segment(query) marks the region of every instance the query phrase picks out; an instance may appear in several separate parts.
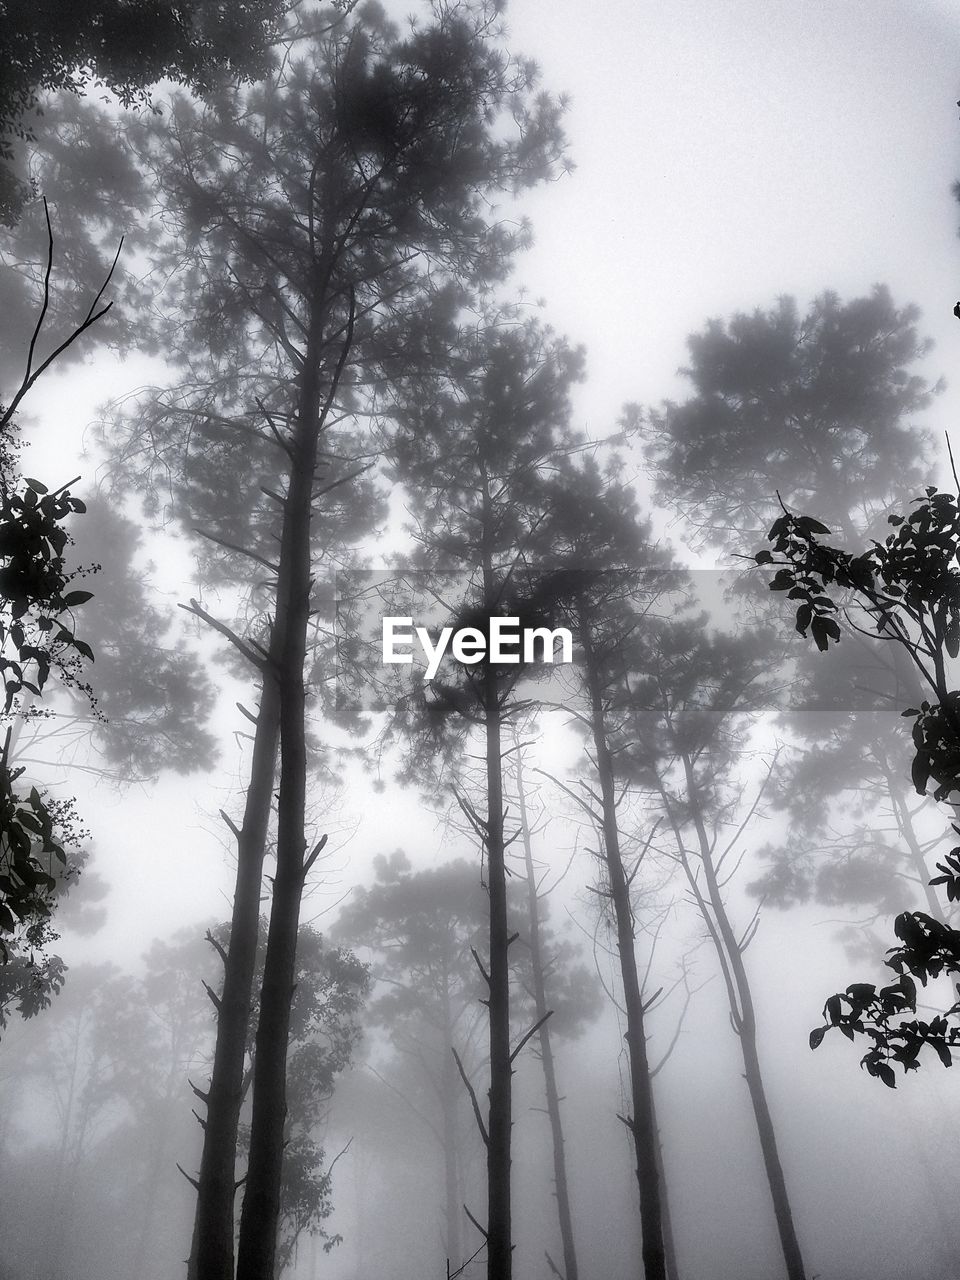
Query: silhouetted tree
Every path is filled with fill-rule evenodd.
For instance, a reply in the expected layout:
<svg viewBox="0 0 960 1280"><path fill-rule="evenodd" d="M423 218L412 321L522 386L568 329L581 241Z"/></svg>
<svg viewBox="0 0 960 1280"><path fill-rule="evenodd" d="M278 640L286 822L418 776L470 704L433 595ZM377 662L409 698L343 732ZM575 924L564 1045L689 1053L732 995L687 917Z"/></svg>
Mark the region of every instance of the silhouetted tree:
<svg viewBox="0 0 960 1280"><path fill-rule="evenodd" d="M64 684L93 699L83 678L83 660L94 659L89 643L74 634L72 610L88 601L93 593L69 588L75 575L68 570L64 554L69 541L65 518L85 511L84 503L69 492L73 480L52 491L39 480L19 475L16 415L21 403L47 369L110 310L111 303L100 304L113 272L111 267L81 321L71 327L46 355L39 354L38 343L47 340L45 329L50 282L54 265L54 234L45 206L47 240L42 301L28 341L22 376L8 404L0 406L0 646L0 676L4 684L3 720L24 712L23 698L40 698L52 673ZM43 953L54 935L49 923L53 903L71 875L77 875L83 857L68 857L68 846L81 835L70 803L50 801L33 786L25 798L14 788L25 767L15 765L11 753L12 725L7 726L0 751L0 964L11 959L10 941L18 951L16 988L20 1010L27 1015L45 1006L62 984L63 965ZM2 1008L8 1009L11 997L9 988Z"/></svg>
<svg viewBox="0 0 960 1280"><path fill-rule="evenodd" d="M550 499L541 482L573 442L567 427L570 387L580 373L581 355L532 321L520 322L507 313L496 323L489 317L472 331L462 327L446 373L426 393L422 385L406 385L396 410L397 430L390 457L409 497L418 549L411 561L416 568L434 570L429 589L440 596L446 621L460 628L471 626L489 642L493 617L517 616L530 626L537 609L523 594L532 567L549 552L540 533ZM461 791L457 798L485 854L489 900L489 965L483 971L488 993L490 1044L489 1108L486 1122L477 1114L487 1151L488 1199L485 1239L489 1280L509 1280L511 1269L510 1143L513 1063L527 1036L512 1048L510 1030L510 943L506 883L502 728L515 711L514 694L524 665L481 661L461 667L461 680L436 679L428 702L419 704L426 748L438 752L476 726L482 737L483 780L479 808Z"/></svg>
<svg viewBox="0 0 960 1280"><path fill-rule="evenodd" d="M638 619L669 585L671 575L655 572L670 562L650 545L648 523L641 518L634 492L616 477L616 462L607 476L602 473L596 459L587 454L581 466L566 465L555 478L549 533L556 557L554 573L545 576L541 589L573 630L583 708L572 713L593 748L593 765L599 792L585 782L586 792L573 795L600 832L605 888L616 930L618 958L623 990L630 1075L630 1114L623 1118L631 1134L639 1188L644 1280L663 1280L666 1274L658 1148L645 1020L647 1011L637 962L635 921L630 889L637 868L628 871L619 819L618 775L613 746L620 715L614 708L621 695L624 645L638 624Z"/></svg>
<svg viewBox="0 0 960 1280"><path fill-rule="evenodd" d="M769 704L769 639L760 632L737 636L711 634L706 615L667 622L648 621L624 648L624 679L632 741L624 750L620 768L636 771L637 782L653 791L676 847L673 856L681 866L692 897L716 951L729 1002L731 1022L737 1036L788 1276L793 1280L803 1280L805 1272L760 1063L755 1005L743 954L757 932L759 909L745 926L734 925L725 890L742 857L739 845L762 796L763 784L748 806L734 775L751 720ZM733 825L733 837L721 843L723 827Z"/></svg>
<svg viewBox="0 0 960 1280"><path fill-rule="evenodd" d="M240 1235L240 1280L271 1270L282 1159L286 1033L301 890L316 853L307 854L304 825L307 767L304 673L315 547L344 541L334 516L312 542L314 504L352 506L355 530L371 512L347 487L366 465L348 431L333 430L342 415L372 405L377 383L393 366L408 370L429 323L431 297L455 298L462 285L501 278L524 234L486 222L484 195L498 189L518 190L550 174L561 153L558 109L549 97L532 95L533 71L502 56L493 36L496 13L480 5L438 10L435 20L402 39L374 7L306 41L276 75L254 90L222 93L204 111L181 99L173 108L170 125L143 131L139 150L162 195L170 238L156 250L183 268L170 287L169 351L184 367L184 382L157 400L147 470L174 462L181 510L214 515L204 529L244 582L263 571L263 621L250 640L194 603L193 611L224 633L263 678L251 786L238 838L238 885L220 1016L220 1040L208 1101L198 1209L199 1280L227 1280L232 1273L234 1154L264 843L280 742L277 857L261 1009L250 1157ZM281 491L266 479L275 470Z"/></svg>
<svg viewBox="0 0 960 1280"><path fill-rule="evenodd" d="M534 823L531 818L527 784L524 774L523 745L517 731L514 740L514 782L524 860L527 900L527 935L532 993L538 1030L539 1052L544 1080L546 1108L551 1130L555 1193L562 1247L564 1280L578 1280L579 1274L567 1173L567 1161L553 1044L556 1019L550 1015L558 980L555 956L551 956L544 925L546 905L542 883L543 876L538 877L533 851Z"/></svg>
<svg viewBox="0 0 960 1280"><path fill-rule="evenodd" d="M913 758L910 777L917 792L924 795L932 781L934 799L955 805L960 796L960 695L953 686L949 663L960 651L960 508L956 497L929 485L908 516L897 512L887 517L895 531L860 555L824 542L831 532L821 521L785 510L769 531L772 548L757 552L756 563L778 566L770 589L787 592L796 605L796 627L804 636L809 631L821 653L840 640L844 629L870 629L906 654L928 696L901 714L912 722ZM960 1041L960 1004L954 1003L928 1020L917 1018L917 984L960 972L960 931L925 912L904 912L893 925L902 945L890 951L887 963L900 977L886 988L860 982L829 998L823 1011L827 1023L810 1034L811 1047L817 1048L829 1028L838 1026L849 1039L865 1034L872 1043L860 1062L870 1074L895 1088L894 1063L908 1071L918 1069L921 1050L930 1046L946 1067L952 1063L952 1050ZM960 845L946 854L931 885L944 885L949 901L960 901Z"/></svg>

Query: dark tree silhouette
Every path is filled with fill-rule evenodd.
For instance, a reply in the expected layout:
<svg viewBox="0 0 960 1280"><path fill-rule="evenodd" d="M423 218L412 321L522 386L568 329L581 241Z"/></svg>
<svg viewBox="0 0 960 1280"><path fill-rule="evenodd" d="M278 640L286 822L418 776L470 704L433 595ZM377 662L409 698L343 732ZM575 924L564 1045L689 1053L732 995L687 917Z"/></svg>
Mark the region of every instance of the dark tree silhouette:
<svg viewBox="0 0 960 1280"><path fill-rule="evenodd" d="M760 923L757 909L745 925L736 926L725 891L742 855L740 844L763 793L762 782L752 803L745 803L732 775L743 749L749 719L770 705L769 638L758 632L738 636L711 634L706 616L680 617L666 622L650 619L624 648L624 678L633 742L623 750L622 769L635 769L638 783L654 792L674 845L672 856L679 864L717 955L728 998L731 1022L739 1041L750 1099L789 1280L803 1280L805 1271L760 1062L758 1028L752 986L743 956ZM732 826L735 834L726 839L723 828Z"/></svg>
<svg viewBox="0 0 960 1280"><path fill-rule="evenodd" d="M500 189L520 190L553 172L563 148L556 103L534 93L531 67L505 59L496 43L496 5L439 9L435 20L402 39L375 6L304 41L276 75L254 89L220 94L205 110L181 99L159 130L145 125L138 146L164 203L168 240L154 251L182 269L170 285L169 350L184 368L184 381L156 400L152 420L163 430L145 435L142 416L127 425L125 437L147 443L147 456L126 461L153 476L169 467L184 480L177 514L191 512L242 583L257 575L259 625L246 635L194 603L191 610L225 635L263 680L243 823L232 825L238 840L238 883L219 1021L219 1044L209 1091L198 1201L198 1280L227 1280L232 1276L234 1159L265 835L268 827L278 740L280 757L276 872L260 1014L250 1156L240 1228L240 1280L271 1271L282 1161L286 1035L301 890L321 844L308 851L304 826L307 767L305 664L316 552L369 525L372 513L362 490L348 488L369 463L353 433L335 427L358 410L372 411L384 379L430 357L431 303L446 312L465 286L500 279L526 232L486 221L486 196ZM336 513L353 508L343 528ZM112 433L119 454L125 433Z"/></svg>
<svg viewBox="0 0 960 1280"><path fill-rule="evenodd" d="M842 638L844 629L869 629L906 654L928 696L901 714L912 723L913 758L910 777L917 792L925 795L932 782L934 799L954 805L960 797L960 695L954 687L948 662L960 652L960 517L957 497L929 485L908 514L894 513L888 518L895 531L859 555L825 542L831 531L819 520L785 511L769 531L770 548L756 552L757 564L778 566L770 589L787 592L796 605L796 627L803 635L809 633L822 653ZM900 975L896 982L880 989L874 983L857 983L826 1000L824 1025L811 1032L811 1047L817 1048L830 1028L837 1027L851 1040L862 1034L872 1042L860 1064L891 1088L896 1086L895 1063L906 1072L918 1069L923 1048L932 1048L946 1067L952 1063L952 1049L960 1043L960 1004L954 1003L929 1019L917 1018L917 984L960 973L960 932L936 916L916 911L898 915L893 929L902 944L890 951L886 964ZM931 885L944 886L949 902L960 901L960 845L946 854Z"/></svg>
<svg viewBox="0 0 960 1280"><path fill-rule="evenodd" d="M632 1138L639 1192L645 1280L665 1278L667 1265L663 1234L663 1199L659 1168L659 1142L656 1126L645 1020L647 1012L636 955L636 928L630 887L637 868L628 869L619 821L619 776L615 754L623 671L623 647L638 624L638 615L651 608L672 577L655 571L668 565L669 559L651 546L649 526L641 517L634 493L616 477L616 461L612 465L613 475L603 475L595 457L587 454L581 465L565 464L555 479L549 532L557 565L543 580L541 590L572 628L577 644L577 666L583 709L572 714L593 749L593 766L599 791L584 781L584 793L571 792L600 832L604 886L615 925L625 1011L630 1074L630 1115L622 1117Z"/></svg>
<svg viewBox="0 0 960 1280"><path fill-rule="evenodd" d="M523 595L532 567L549 551L541 533L552 496L542 483L572 443L567 427L570 387L580 373L581 355L531 321L521 322L508 314L460 331L447 372L426 395L422 384L406 384L395 412L398 428L392 451L397 476L409 494L418 551L412 561L418 568L442 571L422 580L457 627L472 626L489 641L493 617L524 616L527 626L536 610ZM489 1280L509 1280L512 1273L510 1146L513 1062L528 1037L511 1046L509 946L514 939L508 921L502 730L517 709L516 690L523 664L508 665L485 660L463 667L460 682L440 678L433 683L429 702L419 704L425 749L435 752L475 727L482 736L483 779L479 808L460 790L457 798L485 855L489 901L489 948L485 970L490 1037L489 1109L485 1122L476 1110L487 1152L487 1225L483 1227Z"/></svg>
<svg viewBox="0 0 960 1280"><path fill-rule="evenodd" d="M29 338L22 376L8 404L0 406L0 648L0 677L5 685L2 719L25 712L24 698L40 698L51 675L92 700L91 691L83 679L83 660L93 660L92 648L73 630L73 609L87 602L93 593L70 588L74 577L64 560L69 536L63 520L86 509L83 502L69 492L73 480L52 491L41 481L19 475L15 414L40 377L110 310L112 303L101 303L113 272L111 267L83 317L43 356L37 344L47 341L45 326L54 259L54 238L50 216L44 205L47 240L42 302ZM45 1006L63 983L63 965L44 953L55 936L49 922L54 902L82 866L83 857L67 850L81 835L70 803L50 801L33 786L25 797L14 787L26 769L13 763L11 748L13 726L8 724L0 751L0 964L10 961L11 945L17 952L18 979L10 987L18 991L18 1007L27 1015Z"/></svg>

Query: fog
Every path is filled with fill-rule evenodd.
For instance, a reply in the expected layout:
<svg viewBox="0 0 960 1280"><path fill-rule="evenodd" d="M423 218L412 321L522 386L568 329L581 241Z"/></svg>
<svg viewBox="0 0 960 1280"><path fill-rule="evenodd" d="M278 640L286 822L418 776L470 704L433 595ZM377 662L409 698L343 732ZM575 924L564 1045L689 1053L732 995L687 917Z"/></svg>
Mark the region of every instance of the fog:
<svg viewBox="0 0 960 1280"><path fill-rule="evenodd" d="M181 33L125 26L105 0L94 43L55 18L10 17L10 90L0 92L1 295L3 436L0 592L7 737L0 782L0 1280L414 1280L770 1280L947 1280L960 1274L957 1020L956 707L960 518L948 444L956 416L959 17L948 4L610 3L597 13L531 0L404 4L257 4L234 25L204 2Z"/></svg>

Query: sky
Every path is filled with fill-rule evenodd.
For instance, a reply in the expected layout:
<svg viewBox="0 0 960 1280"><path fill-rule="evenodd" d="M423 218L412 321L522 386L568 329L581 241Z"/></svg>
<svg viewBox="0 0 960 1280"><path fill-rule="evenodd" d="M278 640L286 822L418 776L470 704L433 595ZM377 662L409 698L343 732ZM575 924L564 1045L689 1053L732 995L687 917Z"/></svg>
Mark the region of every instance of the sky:
<svg viewBox="0 0 960 1280"><path fill-rule="evenodd" d="M587 344L589 380L580 397L580 424L601 435L630 399L649 404L684 393L675 371L684 363L686 336L710 318L772 305L780 294L791 294L803 304L828 288L849 299L885 281L899 303L918 302L924 313L924 327L939 343L930 368L950 374L960 329L951 312L958 286L957 207L949 191L960 170L957 65L960 11L941 3L813 3L791 0L606 3L590 14L568 0L546 6L536 0L518 0L507 10L512 44L539 60L545 87L570 94L568 126L576 172L524 200L537 241L518 269L518 279L548 303L546 315L556 328ZM937 409L938 426L955 420L956 401L944 397Z"/></svg>
<svg viewBox="0 0 960 1280"><path fill-rule="evenodd" d="M937 432L953 428L960 402L952 381L960 335L951 307L960 295L960 209L950 191L960 172L957 65L960 11L944 3L787 3L782 0L611 2L587 14L570 0L513 0L507 11L509 48L538 60L544 89L570 96L566 123L575 170L523 197L519 210L533 222L535 245L518 262L511 286L542 302L545 321L587 347L587 381L575 391L574 425L594 436L607 435L628 400L650 405L684 395L685 338L711 318L771 305L784 292L806 303L827 288L852 298L883 281L899 303L916 302L922 310L921 330L937 340L928 364L930 381L946 374L947 388L924 419ZM96 789L98 843L116 886L115 933L100 942L127 954L133 939L179 914L222 912L226 890L217 810L239 766L225 743L226 778L211 791L209 778L160 781L164 824L148 831L163 853L133 860L123 835L148 797ZM151 370L136 354L120 364L100 350L82 367L41 382L29 403L35 426L29 469L54 478L96 474L96 458L81 453L103 396L128 394ZM168 610L192 594L189 559L168 541L151 548L158 598ZM380 847L383 827L358 817L349 858L362 867ZM392 831L418 827L418 804L407 794L383 796ZM188 903L172 888L171 864L195 884ZM127 909L142 891L154 905L149 923ZM223 725L236 728L230 702ZM436 847L436 832L422 841L426 850Z"/></svg>
<svg viewBox="0 0 960 1280"><path fill-rule="evenodd" d="M849 299L887 282L897 303L916 302L922 310L921 331L937 341L927 367L931 382L944 375L948 386L924 419L938 433L955 426L960 400L954 382L960 327L951 310L960 294L960 208L950 191L960 172L957 65L960 11L941 3L803 3L700 0L675 3L608 3L589 15L569 1L513 0L507 11L510 49L538 60L544 89L570 96L566 122L574 171L522 197L519 210L533 221L534 247L519 259L511 285L544 302L543 319L587 348L587 381L575 391L574 425L594 436L608 435L627 401L651 405L684 395L685 338L711 318L769 306L784 292L805 304L828 288ZM119 396L144 380L147 368L135 355L119 365L100 352L81 371L69 371L69 403L64 398L64 377L38 387L31 410L48 428L50 466L60 475L70 441L78 442L106 387ZM163 806L177 834L167 858L183 847L184 869L204 868L193 901L198 912L217 910L224 890L210 860L220 843L207 780L161 782L172 801ZM178 548L158 542L156 580L168 608L193 593L181 579L190 566ZM360 821L350 846L353 866L377 852L382 830ZM416 819L417 803L404 794L383 797L398 831ZM162 928L165 875L142 869ZM103 819L122 828L133 797L105 805ZM32 467L41 471L44 445L41 430ZM92 458L75 466L90 475ZM389 559L390 537L380 550Z"/></svg>
<svg viewBox="0 0 960 1280"><path fill-rule="evenodd" d="M960 8L941 0L673 0L610 0L592 8L566 0L512 0L508 10L509 46L539 61L544 88L570 95L567 123L574 171L522 198L520 211L534 223L535 245L517 264L513 283L544 303L544 320L587 348L588 380L575 393L575 425L595 437L610 433L625 403L684 397L685 338L711 318L771 306L782 293L796 296L802 306L829 288L850 299L886 282L898 303L916 302L922 310L921 330L936 340L926 371L948 384L923 421L938 433L957 430L960 384L956 376L960 323L951 312L960 294L960 208L950 191L960 174ZM214 778L162 779L156 789L117 794L101 786L81 799L96 838L96 867L111 883L108 930L92 939L65 940L75 956L128 958L177 923L225 915L230 879L229 853L216 813L241 771L231 733L238 719L229 704L221 713L225 769ZM122 364L99 352L82 370L49 379L31 400L37 441L27 470L52 475L92 474L97 460L80 458L84 429L105 394L122 395L143 380L145 367L135 357ZM304 912L310 918L369 871L373 855L402 844L420 860L438 856L444 835L411 794L390 789L375 802L336 815L342 834L332 883ZM158 590L171 608L192 594L181 552L156 544ZM790 978L791 1001L828 978L819 960ZM772 966L795 925L772 923L759 953ZM691 1099L687 1121L690 1133L707 1123L701 1099ZM845 1083L831 1104L839 1118L850 1094ZM856 1090L860 1078L848 1053L844 1064ZM833 1173L808 1195L827 1197ZM813 1084L802 1105L818 1105ZM708 1019L703 1036L719 1033Z"/></svg>

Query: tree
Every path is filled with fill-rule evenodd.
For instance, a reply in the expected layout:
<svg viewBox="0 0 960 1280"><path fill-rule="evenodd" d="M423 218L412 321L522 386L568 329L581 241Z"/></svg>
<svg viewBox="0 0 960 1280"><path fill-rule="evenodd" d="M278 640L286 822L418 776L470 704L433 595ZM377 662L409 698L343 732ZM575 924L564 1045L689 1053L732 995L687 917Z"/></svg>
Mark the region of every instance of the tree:
<svg viewBox="0 0 960 1280"><path fill-rule="evenodd" d="M26 395L60 355L110 310L111 303L100 304L113 272L111 268L81 321L42 359L36 350L44 331L54 256L54 236L46 208L47 248L43 300L31 334L22 377L8 405L0 407L0 600L3 606L0 621L0 672L4 685L3 717L9 717L24 691L39 699L52 672L64 683L90 696L90 688L82 679L83 659L93 660L93 650L72 630L72 610L92 598L89 591L67 589L74 575L67 570L64 554L70 537L62 521L85 510L84 503L69 492L70 482L51 492L40 480L20 477L17 465L16 414ZM55 897L64 890L68 876L77 874L82 860L75 854L71 865L66 847L80 835L70 803L52 803L33 786L25 799L13 786L25 771L11 760L11 725L0 749L0 962L10 961L10 934L31 950L18 958L18 968L30 975L28 991L20 987L19 1005L25 1015L45 1006L62 984L62 964L44 957L44 948L55 936L48 923Z"/></svg>
<svg viewBox="0 0 960 1280"><path fill-rule="evenodd" d="M518 727L514 725L514 783L523 853L527 903L526 928L530 975L528 992L532 995L539 1042L539 1054L544 1080L546 1109L551 1129L555 1192L562 1249L564 1280L578 1280L579 1271L567 1174L567 1161L554 1051L554 1037L564 1031L564 1019L557 1017L558 994L570 1000L572 980L585 970L564 971L559 963L562 953L551 940L546 923L549 900L546 896L557 886L558 880L544 888L549 870L539 872L533 854L533 838L542 828L531 814L531 802L524 770L524 747ZM584 1001L578 1022L598 1011L598 1005ZM548 1264L556 1271L556 1265L547 1253Z"/></svg>
<svg viewBox="0 0 960 1280"><path fill-rule="evenodd" d="M826 292L802 316L793 300L781 299L776 307L712 322L689 339L691 398L646 415L634 407L627 418L647 439L646 450L658 477L661 498L677 506L698 541L741 556L751 548L751 532L765 530L777 515L775 492L797 505L811 504L852 543L878 532L890 504L905 503L920 485L929 451L929 437L913 420L940 387L930 388L914 367L932 346L918 334L916 307L897 308L886 289L878 286L869 296L846 301ZM909 805L900 776L901 733L891 727L889 711L916 681L902 653L848 645L842 672L785 640L769 658L792 676L779 723L803 744L798 755L785 750L768 794L791 818L787 842L765 851L771 866L753 885L770 901L784 906L814 892L823 902L885 905L905 875L922 886L929 875L924 862L936 842L924 835L917 804ZM834 803L811 806L799 802L811 788ZM760 608L746 574L739 590Z"/></svg>
<svg viewBox="0 0 960 1280"><path fill-rule="evenodd" d="M948 661L960 652L960 509L957 498L930 485L909 514L895 513L888 518L895 531L860 555L823 542L831 531L819 520L785 511L768 533L772 548L756 552L757 564L778 566L769 587L796 600L796 627L804 636L809 631L821 653L842 638L841 618L854 632L869 626L887 642L904 650L931 696L901 714L911 722L914 754L910 775L918 794L925 794L932 781L934 799L951 803L960 793L960 696L952 687ZM946 1067L952 1063L951 1049L960 1042L960 1005L955 1003L929 1020L917 1018L917 984L960 972L960 931L925 912L905 912L896 919L894 929L902 945L891 950L886 964L901 976L883 989L872 983L857 983L826 1000L824 1025L811 1032L810 1047L817 1048L830 1028L837 1027L851 1040L863 1034L872 1042L860 1064L891 1088L896 1086L895 1062L906 1072L919 1068L922 1049L932 1047ZM949 902L960 900L960 845L945 856L931 885L945 885Z"/></svg>
<svg viewBox="0 0 960 1280"><path fill-rule="evenodd" d="M61 90L81 95L91 80L110 88L125 105L148 102L150 86L163 79L173 79L205 93L230 76L257 78L266 72L271 60L270 43L279 31L286 5L284 0L248 0L226 7L204 0L189 0L186 4L165 0L148 0L134 8L118 0L90 0L65 7L5 0L2 11L5 41L5 73L0 94L0 220L15 221L29 187L14 171L14 138L30 137L31 116L38 112L40 93Z"/></svg>
<svg viewBox="0 0 960 1280"><path fill-rule="evenodd" d="M410 499L418 550L412 561L456 627L472 626L488 647L494 618L517 615L529 627L541 614L531 589L537 565L547 553L541 532L551 497L542 482L573 443L568 428L570 387L580 375L582 355L533 321L520 322L510 314L483 318L476 329L460 328L448 372L427 389L420 383L407 384L393 413L398 423L391 459ZM485 969L490 1045L489 1108L485 1122L474 1106L487 1152L487 1225L483 1228L489 1280L511 1280L511 1144L513 1063L533 1029L511 1046L509 948L513 939L508 920L502 729L519 708L515 692L524 667L485 659L463 668L460 681L434 681L430 702L418 702L424 747L434 753L462 741L473 725L482 737L483 777L478 805L463 792L462 771L453 770L456 798L485 854L489 900L489 945Z"/></svg>
<svg viewBox="0 0 960 1280"><path fill-rule="evenodd" d="M659 1170L659 1140L656 1127L646 1025L647 1011L636 957L636 932L630 886L645 852L641 852L632 871L627 868L619 817L618 777L613 746L619 720L615 707L620 698L623 673L623 648L641 616L653 606L672 576L661 572L670 561L650 546L648 523L642 521L634 492L617 478L618 463L614 458L606 475L588 452L579 467L568 463L556 475L548 534L557 560L540 587L555 611L569 623L577 642L577 671L583 707L572 714L593 750L593 766L599 791L582 779L583 794L567 790L600 833L605 892L615 924L618 956L623 990L630 1075L630 1114L622 1119L629 1130L636 1160L645 1280L663 1280L667 1273L663 1233L663 1201Z"/></svg>
<svg viewBox="0 0 960 1280"><path fill-rule="evenodd" d="M404 853L375 859L376 881L370 888L357 890L342 910L332 935L371 949L375 993L367 1007L367 1022L384 1031L402 1067L380 1066L375 1075L393 1092L399 1094L435 1140L442 1153L445 1257L452 1271L465 1264L462 1231L467 1168L472 1151L462 1123L466 1097L460 1075L471 1080L484 1064L482 1002L485 986L476 960L488 926L488 900L480 870L464 858L414 872ZM596 1012L595 988L574 947L551 936L545 902L538 903L540 966L534 961L534 934L525 921L528 893L526 885L515 882L508 892L511 917L522 930L511 958L514 980L525 990L527 1000L512 998L514 1036L547 1012L536 986L549 983L555 1035L574 1037ZM553 1098L547 1093L552 1125L558 1106L550 1042L546 1072L553 1083Z"/></svg>
<svg viewBox="0 0 960 1280"><path fill-rule="evenodd" d="M651 790L676 847L673 855L684 873L690 893L716 951L729 1002L731 1023L739 1041L747 1084L788 1276L793 1280L803 1280L805 1272L759 1058L757 1016L744 954L759 926L759 907L745 927L735 926L724 891L739 865L740 842L763 794L763 782L750 805L743 804L743 788L733 775L747 735L746 715L770 705L767 688L769 641L761 632L737 636L710 633L706 615L667 622L650 621L625 649L624 684L634 743L625 749L622 768ZM734 826L734 835L721 844L724 826Z"/></svg>
<svg viewBox="0 0 960 1280"><path fill-rule="evenodd" d="M782 908L810 900L834 907L852 904L862 910L868 921L901 905L905 882L915 884L931 914L943 915L943 906L929 885L928 858L945 837L938 824L924 822L932 807L929 799L909 795L910 731L896 708L918 700L918 683L883 641L851 632L848 642L825 664L814 649L797 656L792 696L778 719L802 744L791 750L785 749L768 791L771 802L786 813L790 826L783 838L759 851L767 866L749 888L767 904ZM851 945L856 937L863 943L863 928L846 927L843 935ZM809 804L810 795L818 796L818 804Z"/></svg>
<svg viewBox="0 0 960 1280"><path fill-rule="evenodd" d="M844 302L832 291L822 294L802 317L793 299L782 297L774 308L708 322L704 331L687 339L692 363L683 372L693 384L693 395L683 404L668 403L645 414L636 406L627 407L626 424L640 431L663 498L680 510L701 541L742 553L768 526L775 511L774 490L797 508L816 503L824 519L838 524L848 538L876 528L890 504L923 482L927 441L909 419L929 404L933 392L911 366L928 353L932 344L917 335L917 307L897 308L885 286L877 286L869 296Z"/></svg>
<svg viewBox="0 0 960 1280"><path fill-rule="evenodd" d="M28 764L49 761L53 753L71 769L82 769L113 778L118 785L151 780L167 769L183 775L209 767L215 757L215 741L206 723L213 706L213 685L195 653L181 637L171 636L174 619L155 604L148 577L154 565L143 563L144 544L141 530L104 498L88 501L82 526L71 535L68 563L95 569L98 607L85 626L85 639L98 656L88 684L96 700L94 707L82 689L67 686L64 693L40 707L29 697L21 703L14 740L16 761ZM84 751L92 742L97 752L93 760Z"/></svg>
<svg viewBox="0 0 960 1280"><path fill-rule="evenodd" d="M181 98L167 130L144 129L139 148L162 196L172 234L157 254L184 267L168 290L174 309L166 335L185 375L174 391L157 399L146 473L174 464L183 487L180 512L213 495L214 526L203 527L242 583L263 570L259 628L248 638L195 603L192 611L223 633L262 679L251 785L238 838L238 883L219 1019L219 1042L209 1094L198 1200L199 1280L227 1280L232 1275L234 1158L264 844L280 742L277 861L260 1017L250 1156L240 1234L240 1280L269 1273L272 1266L282 1160L286 1034L301 891L320 844L308 855L304 829L307 765L304 676L314 547L337 540L335 518L311 539L315 501L333 492L359 516L367 514L347 488L368 463L336 422L376 403L377 379L411 363L431 332L431 299L447 312L465 285L498 280L525 234L486 222L484 200L493 190L522 188L551 173L562 152L557 106L547 95L532 96L533 70L503 58L494 41L497 6L438 7L434 21L402 40L374 6L306 41L277 74L253 90L222 93L202 111ZM224 494L224 467L232 475L230 494ZM278 488L263 478L279 471Z"/></svg>
<svg viewBox="0 0 960 1280"><path fill-rule="evenodd" d="M198 977L212 978L215 956L201 928L190 927L151 945L136 976L111 968L72 967L65 992L47 1017L26 1028L9 1046L18 1096L4 1092L4 1112L11 1115L11 1133L3 1151L5 1231L12 1266L43 1265L52 1276L143 1280L169 1273L183 1258L177 1240L190 1207L176 1162L186 1163L200 1136L190 1114L191 1084L208 1063L215 1031L212 1006ZM278 1257L282 1271L304 1233L318 1234L332 1246L337 1237L327 1231L332 1207L332 1161L326 1158L321 1137L331 1094L357 1043L366 971L351 953L328 945L315 929L301 928L296 992L291 1020L289 1145L294 1156L285 1172ZM56 1198L60 1213L42 1213L43 1200L29 1184L35 1174ZM223 944L228 927L211 924L210 936ZM252 1037L245 1066L248 1085L254 1069Z"/></svg>
<svg viewBox="0 0 960 1280"><path fill-rule="evenodd" d="M372 949L376 993L366 1009L369 1021L385 1029L397 1054L412 1056L428 1088L422 1106L410 1102L428 1125L441 1149L443 1163L445 1256L454 1270L462 1264L461 1225L464 1180L463 1163L462 1086L457 1073L457 1058L468 1074L480 1066L480 978L473 952L480 946L487 912L487 899L476 868L464 859L414 873L406 856L398 852L387 858L379 855L375 863L377 879L371 888L357 890L341 912L333 935Z"/></svg>

